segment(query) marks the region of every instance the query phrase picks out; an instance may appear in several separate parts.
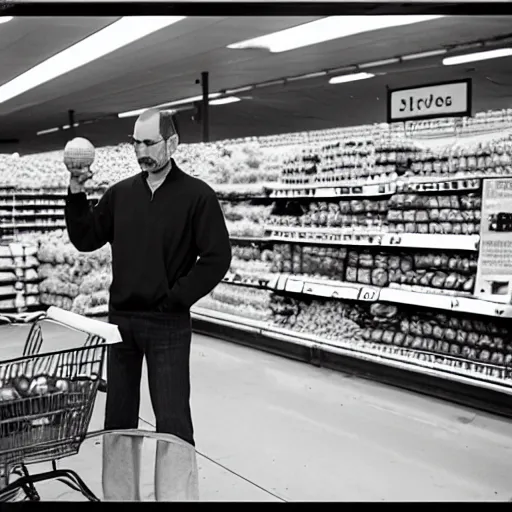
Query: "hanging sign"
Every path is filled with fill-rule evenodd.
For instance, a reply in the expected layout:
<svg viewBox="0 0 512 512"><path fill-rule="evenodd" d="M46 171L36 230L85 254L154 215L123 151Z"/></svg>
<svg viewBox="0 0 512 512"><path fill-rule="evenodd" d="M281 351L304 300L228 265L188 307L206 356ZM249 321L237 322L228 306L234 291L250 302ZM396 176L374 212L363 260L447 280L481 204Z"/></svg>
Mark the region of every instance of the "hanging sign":
<svg viewBox="0 0 512 512"><path fill-rule="evenodd" d="M500 178L498 179L485 179L483 185L480 236L480 248L477 275L475 289L475 294L481 298L504 303L511 303L512 291L512 178Z"/></svg>
<svg viewBox="0 0 512 512"><path fill-rule="evenodd" d="M462 79L464 80L411 87L407 88L388 90L388 123L448 117L462 117L471 115L471 94L472 84L471 79Z"/></svg>

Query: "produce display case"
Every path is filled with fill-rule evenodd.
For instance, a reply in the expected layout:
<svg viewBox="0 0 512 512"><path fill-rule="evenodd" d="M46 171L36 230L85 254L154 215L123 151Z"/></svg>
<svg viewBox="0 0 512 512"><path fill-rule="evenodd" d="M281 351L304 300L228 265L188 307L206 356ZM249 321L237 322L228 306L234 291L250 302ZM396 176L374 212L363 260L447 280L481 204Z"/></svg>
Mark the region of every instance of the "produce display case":
<svg viewBox="0 0 512 512"><path fill-rule="evenodd" d="M509 331L512 304L479 299L474 292L478 266L483 179L495 177L512 177L511 111L503 111L462 121L446 120L418 125L378 125L181 147L175 160L189 172L206 180L216 191L224 211L233 247L233 265L221 284L192 308L195 330L320 365L376 376L383 380L510 415L509 396L512 392L512 343ZM18 233L18 237L38 237L42 303L90 315L106 315L110 269L110 253L106 248L86 255L73 250L63 229L49 232ZM87 196L97 198L108 184L138 171L131 147L99 148L95 179ZM45 192L24 189L23 208L41 207L41 200L55 201L46 208L62 209L66 174L57 156L42 156L46 166L39 183ZM40 168L37 155L31 156L32 168ZM443 145L438 137L449 137Z"/></svg>
<svg viewBox="0 0 512 512"><path fill-rule="evenodd" d="M0 319L2 313L23 312L38 307L40 303L39 298L40 291L39 286L41 279L38 273L39 263L37 259L37 245L12 242L8 243L0 243Z"/></svg>

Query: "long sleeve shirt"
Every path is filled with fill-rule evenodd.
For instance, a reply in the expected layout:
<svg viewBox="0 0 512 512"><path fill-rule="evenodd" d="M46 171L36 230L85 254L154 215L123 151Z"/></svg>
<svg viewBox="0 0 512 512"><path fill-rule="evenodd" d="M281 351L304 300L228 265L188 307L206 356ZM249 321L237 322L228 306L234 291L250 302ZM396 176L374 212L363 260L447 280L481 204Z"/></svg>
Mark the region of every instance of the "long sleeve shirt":
<svg viewBox="0 0 512 512"><path fill-rule="evenodd" d="M144 172L119 182L107 190L96 206L91 206L85 193L72 194L69 190L66 201L65 218L70 241L80 252L92 252L110 242L112 251L112 279L109 308L110 312L187 312L193 304L206 295L221 281L229 269L231 261L231 247L224 217L215 193L206 183L181 171L173 161L171 170L162 185L153 193L148 185Z"/></svg>

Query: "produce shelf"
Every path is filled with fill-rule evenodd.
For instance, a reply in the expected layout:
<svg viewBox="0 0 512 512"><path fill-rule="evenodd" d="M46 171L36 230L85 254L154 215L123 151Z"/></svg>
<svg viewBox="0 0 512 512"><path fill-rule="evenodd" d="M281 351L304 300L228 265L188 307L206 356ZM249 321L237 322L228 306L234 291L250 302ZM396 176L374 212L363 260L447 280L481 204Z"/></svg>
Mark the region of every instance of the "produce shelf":
<svg viewBox="0 0 512 512"><path fill-rule="evenodd" d="M383 302L388 302L404 304L463 313L502 318L512 318L512 305L488 301L475 298L450 296L435 294L428 294L390 288L382 288L380 292L379 300Z"/></svg>
<svg viewBox="0 0 512 512"><path fill-rule="evenodd" d="M2 286L0 286L0 297L1 299L6 298L10 298L14 296L16 296L17 293L14 286L5 286L2 282Z"/></svg>
<svg viewBox="0 0 512 512"><path fill-rule="evenodd" d="M251 244L268 243L270 240L266 237L260 237L242 236L230 235L230 238L229 236L231 242L240 243L253 243Z"/></svg>
<svg viewBox="0 0 512 512"><path fill-rule="evenodd" d="M472 298L466 296L450 295L443 293L423 293L395 288L368 286L360 284L337 281L323 280L289 274L279 274L269 281L268 288L272 290L328 298L360 301L397 303L470 314L502 318L512 318L512 305Z"/></svg>
<svg viewBox="0 0 512 512"><path fill-rule="evenodd" d="M10 219L15 218L30 218L37 217L35 218L42 217L50 217L64 218L64 211L50 213L52 212L18 212L20 211L8 216Z"/></svg>
<svg viewBox="0 0 512 512"><path fill-rule="evenodd" d="M66 223L52 224L30 223L24 223L14 224L0 224L0 227L6 229L32 229L36 228L43 229L63 229L66 227Z"/></svg>
<svg viewBox="0 0 512 512"><path fill-rule="evenodd" d="M27 209L39 208L44 209L44 208L63 209L65 205L64 206L64 201L58 203L56 202L37 202L33 201L29 202L20 201L15 203L12 202L8 203L4 202L0 202L0 207L6 208Z"/></svg>
<svg viewBox="0 0 512 512"><path fill-rule="evenodd" d="M361 285L325 280L317 280L313 278L304 278L291 274L282 274L274 277L268 284L268 288L273 290L328 298L352 300L377 300L380 289L373 287L365 287Z"/></svg>
<svg viewBox="0 0 512 512"><path fill-rule="evenodd" d="M276 199L288 199L307 198L311 199L324 198L357 197L376 197L393 195L396 191L396 184L388 183L347 186L340 185L332 186L298 185L282 185L276 186L271 190L270 197Z"/></svg>
<svg viewBox="0 0 512 512"><path fill-rule="evenodd" d="M242 276L235 274L229 274L224 277L222 281L223 283L236 285L248 287L252 287L260 289L267 289L268 285L268 280L264 279L259 279L251 277Z"/></svg>
<svg viewBox="0 0 512 512"><path fill-rule="evenodd" d="M13 257L24 257L35 256L37 253L37 247L33 245L26 245L14 242L4 245L0 243L0 258L6 258L10 259Z"/></svg>
<svg viewBox="0 0 512 512"><path fill-rule="evenodd" d="M28 279L13 277L12 279L4 280L0 280L0 287L17 283L26 284L37 284L41 283L44 279L44 278L37 277L39 278ZM1 270L1 272L5 272L5 270Z"/></svg>
<svg viewBox="0 0 512 512"><path fill-rule="evenodd" d="M268 200L269 196L267 192L273 185L269 183L253 183L251 184L213 184L211 185L220 200Z"/></svg>
<svg viewBox="0 0 512 512"><path fill-rule="evenodd" d="M354 343L344 340L331 340L322 338L313 334L301 334L287 329L283 329L272 326L267 330L263 329L262 334L272 337L276 334L291 339L303 339L311 343L317 343L329 349L336 349L358 358L395 366L401 367L405 364L409 370L443 372L448 380L457 380L460 376L464 379L470 379L476 384L486 388L497 390L496 385L501 391L512 395L512 368L501 365L483 363L479 361L468 360L448 355L404 348L391 345L371 343Z"/></svg>
<svg viewBox="0 0 512 512"><path fill-rule="evenodd" d="M267 225L265 229L270 233L268 240L275 242L302 243L318 243L330 245L397 247L425 249L470 251L478 251L480 235L448 235L404 233L399 234L387 233L380 231L357 232L334 228L298 228Z"/></svg>
<svg viewBox="0 0 512 512"><path fill-rule="evenodd" d="M410 177L405 180L397 181L397 192L418 193L465 192L479 190L482 183L480 178L484 177L482 174L478 178L474 173L463 177L442 177L430 176Z"/></svg>
<svg viewBox="0 0 512 512"><path fill-rule="evenodd" d="M67 191L60 189L51 190L47 189L37 190L33 189L29 190L22 190L16 189L9 192L5 190L0 190L0 197L10 197L14 195L17 197L60 197L65 198L67 195Z"/></svg>
<svg viewBox="0 0 512 512"><path fill-rule="evenodd" d="M413 358L413 350L399 349L392 351L388 345L359 348L347 342L327 340L311 334L302 334L272 326L267 323L243 319L235 316L197 308L192 309L193 331L298 360L315 365L357 375L478 408L482 410L512 417L511 398L512 392L511 368L476 362L461 362L466 368L450 366L439 361L454 361L453 357L439 354L420 354L417 350ZM492 376L492 373L500 373L501 377ZM424 360L418 359L422 355Z"/></svg>

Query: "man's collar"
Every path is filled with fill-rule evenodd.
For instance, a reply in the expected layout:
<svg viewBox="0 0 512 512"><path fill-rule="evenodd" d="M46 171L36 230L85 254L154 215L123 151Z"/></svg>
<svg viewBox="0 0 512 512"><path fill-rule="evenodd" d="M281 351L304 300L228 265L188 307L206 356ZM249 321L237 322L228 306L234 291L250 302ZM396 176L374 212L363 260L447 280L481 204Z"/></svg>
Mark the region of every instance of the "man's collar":
<svg viewBox="0 0 512 512"><path fill-rule="evenodd" d="M164 180L164 182L168 180L171 175L173 179L174 178L179 170L178 166L173 158L171 158L171 166L168 173ZM141 173L144 179L147 180L149 173L146 171L141 171Z"/></svg>

